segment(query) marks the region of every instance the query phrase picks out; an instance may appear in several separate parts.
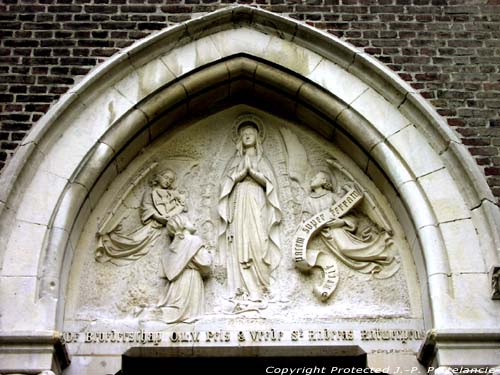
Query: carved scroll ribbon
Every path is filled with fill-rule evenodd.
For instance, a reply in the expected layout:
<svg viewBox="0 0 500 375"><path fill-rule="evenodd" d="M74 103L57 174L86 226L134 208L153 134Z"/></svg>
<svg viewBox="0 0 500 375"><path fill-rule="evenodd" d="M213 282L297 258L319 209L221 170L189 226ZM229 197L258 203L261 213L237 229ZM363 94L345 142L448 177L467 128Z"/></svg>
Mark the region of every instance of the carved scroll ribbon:
<svg viewBox="0 0 500 375"><path fill-rule="evenodd" d="M314 286L313 292L317 297L323 301L328 300L335 290L339 281L337 266L334 257L330 254L318 250L308 249L308 242L314 235L331 221L341 217L347 213L362 200L363 195L355 189L351 189L335 204L331 207L315 215L301 224L296 233L293 240L293 253L296 267L303 272L308 272L314 267L319 267L323 272L324 277L322 282L318 285Z"/></svg>

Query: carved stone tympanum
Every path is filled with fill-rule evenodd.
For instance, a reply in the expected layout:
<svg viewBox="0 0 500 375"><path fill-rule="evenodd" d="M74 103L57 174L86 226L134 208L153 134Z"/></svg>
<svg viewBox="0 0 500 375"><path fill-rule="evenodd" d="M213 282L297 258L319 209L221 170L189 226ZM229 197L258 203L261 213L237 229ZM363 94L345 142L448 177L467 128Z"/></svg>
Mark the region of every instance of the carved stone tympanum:
<svg viewBox="0 0 500 375"><path fill-rule="evenodd" d="M205 118L183 125L160 137L115 178L93 211L76 251L74 269L70 276L71 289L65 320L70 329L86 330L88 322L113 329L186 330L203 331L212 331L214 326L240 330L250 326L289 330L289 334L276 331L269 337L277 340L281 337L316 340L314 332L304 333L296 324L315 327L320 323L374 316L378 319L405 319L418 329L419 323L413 317L418 309L416 279L407 276L413 265L405 239L384 198L364 172L332 143L304 126L288 122L247 106L236 106ZM216 340L228 340L226 332L208 335ZM357 335L347 331L341 334L346 340ZM183 336L173 336L172 340L189 340Z"/></svg>

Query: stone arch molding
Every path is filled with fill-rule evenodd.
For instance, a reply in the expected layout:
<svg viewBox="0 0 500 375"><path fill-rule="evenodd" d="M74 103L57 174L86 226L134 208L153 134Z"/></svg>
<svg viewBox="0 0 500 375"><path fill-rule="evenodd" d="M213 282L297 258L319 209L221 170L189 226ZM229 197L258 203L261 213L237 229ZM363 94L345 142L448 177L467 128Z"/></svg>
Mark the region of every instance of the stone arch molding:
<svg viewBox="0 0 500 375"><path fill-rule="evenodd" d="M317 130L329 138L337 130L354 141L351 156L370 175L370 164L379 166L401 198L408 215L405 231L416 252L423 254L434 328L445 331L456 329L498 331L498 304L492 301L489 268L498 263L500 245L498 209L483 176L463 145L429 104L395 74L371 57L336 38L289 19L257 9L239 6L215 12L155 34L124 50L97 68L59 100L34 128L3 172L0 185L2 282L0 287L2 302L15 299L16 311L3 304L0 330L5 331L50 331L59 329L58 310L64 306L64 273L70 269L72 252L88 213L106 185L140 150L168 127L165 115L172 121L183 116L209 97L215 99L242 91L244 83L258 81L279 91L294 104L289 108L298 119L316 123ZM371 176L383 191L384 177L374 172Z"/></svg>

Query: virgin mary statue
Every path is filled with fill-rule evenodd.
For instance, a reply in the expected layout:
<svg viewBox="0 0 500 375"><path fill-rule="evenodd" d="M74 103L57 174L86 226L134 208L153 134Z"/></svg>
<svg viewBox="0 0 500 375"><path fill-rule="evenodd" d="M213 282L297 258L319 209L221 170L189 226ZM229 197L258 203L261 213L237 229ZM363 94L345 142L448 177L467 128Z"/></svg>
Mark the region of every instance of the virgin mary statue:
<svg viewBox="0 0 500 375"><path fill-rule="evenodd" d="M236 152L227 165L222 179L218 210L222 223L219 240L220 250L226 255L229 292L231 296L242 296L251 301L263 301L269 291L271 273L278 265L281 257L278 228L281 218L281 211L278 198L277 185L273 169L268 159L264 155L261 143L262 132L257 123L247 119L237 124Z"/></svg>

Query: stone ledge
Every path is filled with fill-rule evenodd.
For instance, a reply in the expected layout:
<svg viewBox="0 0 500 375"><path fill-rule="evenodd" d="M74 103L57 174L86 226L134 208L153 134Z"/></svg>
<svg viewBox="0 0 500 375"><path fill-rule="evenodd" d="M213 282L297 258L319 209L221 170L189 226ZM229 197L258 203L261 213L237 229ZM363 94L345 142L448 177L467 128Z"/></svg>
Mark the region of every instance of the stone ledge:
<svg viewBox="0 0 500 375"><path fill-rule="evenodd" d="M60 333L56 331L12 331L10 332L0 331L0 372L17 373L40 373L44 371L52 371L57 375L61 374L64 369L68 367L71 361L65 344Z"/></svg>

